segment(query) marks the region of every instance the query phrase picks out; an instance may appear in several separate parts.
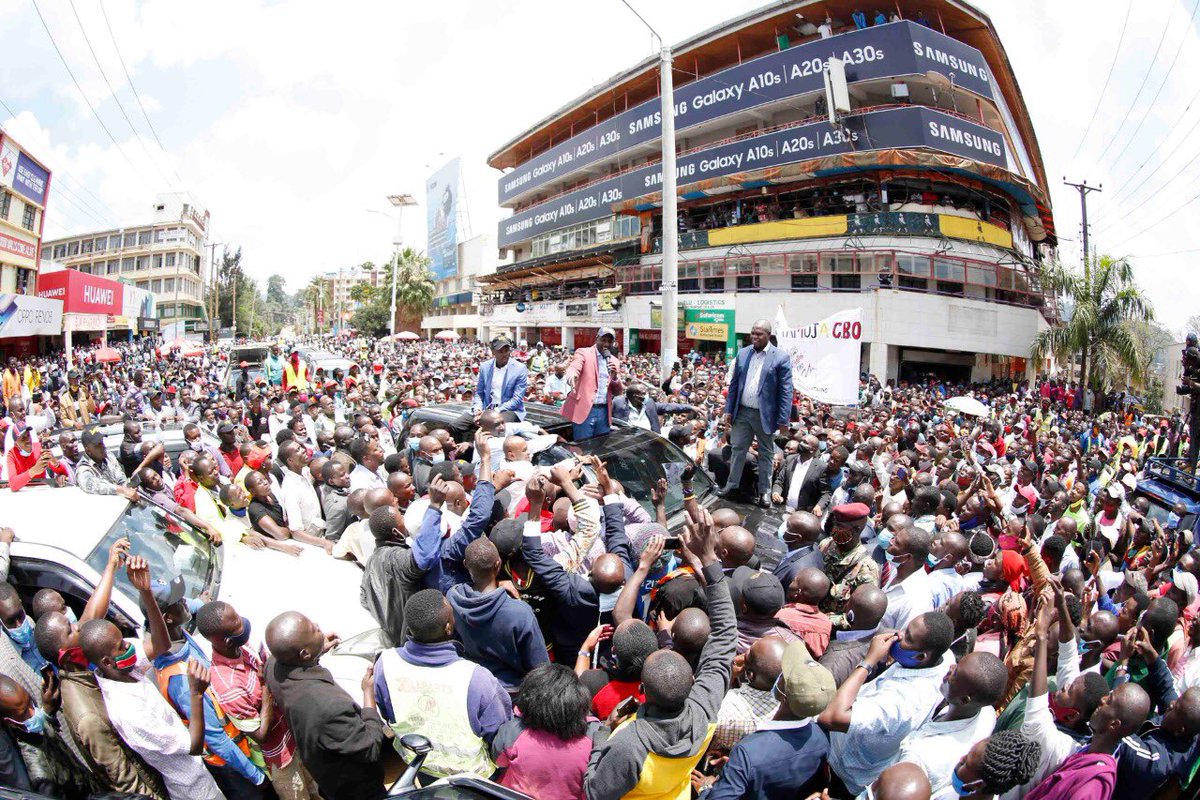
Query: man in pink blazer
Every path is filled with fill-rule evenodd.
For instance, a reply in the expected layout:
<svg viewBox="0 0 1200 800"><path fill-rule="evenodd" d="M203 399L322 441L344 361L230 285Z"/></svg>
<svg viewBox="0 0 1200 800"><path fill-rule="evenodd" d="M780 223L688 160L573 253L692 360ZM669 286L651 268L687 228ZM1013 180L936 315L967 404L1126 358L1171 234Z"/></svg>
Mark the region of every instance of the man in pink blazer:
<svg viewBox="0 0 1200 800"><path fill-rule="evenodd" d="M579 441L608 433L611 429L611 407L613 397L625 390L619 375L620 364L612 354L615 342L615 331L611 328L603 327L599 329L595 345L576 350L566 371L566 380L571 389L561 410L562 415L573 423L573 441Z"/></svg>

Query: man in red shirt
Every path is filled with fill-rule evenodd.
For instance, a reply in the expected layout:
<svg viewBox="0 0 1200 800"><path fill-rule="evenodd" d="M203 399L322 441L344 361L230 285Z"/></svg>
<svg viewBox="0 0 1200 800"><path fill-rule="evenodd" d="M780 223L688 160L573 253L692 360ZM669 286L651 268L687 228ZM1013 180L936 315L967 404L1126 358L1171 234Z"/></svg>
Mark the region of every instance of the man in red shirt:
<svg viewBox="0 0 1200 800"><path fill-rule="evenodd" d="M212 644L212 662L209 669L210 687L230 721L252 741L250 759L265 768L280 800L318 800L317 786L296 754L296 743L282 708L277 707L263 680L262 673L266 659L262 647L257 653L249 646L251 622L240 616L230 604L213 600L200 608L196 615L197 630Z"/></svg>
<svg viewBox="0 0 1200 800"><path fill-rule="evenodd" d="M237 476L244 464L240 448L236 441L236 427L228 421L220 424L217 430L217 434L220 441L219 451L229 468L233 476Z"/></svg>
<svg viewBox="0 0 1200 800"><path fill-rule="evenodd" d="M14 445L6 455L4 476L8 481L10 489L16 492L33 480L46 476L47 470L65 481L67 470L52 454L49 450L43 450L40 442L32 436L32 427L22 422L16 422L13 432Z"/></svg>

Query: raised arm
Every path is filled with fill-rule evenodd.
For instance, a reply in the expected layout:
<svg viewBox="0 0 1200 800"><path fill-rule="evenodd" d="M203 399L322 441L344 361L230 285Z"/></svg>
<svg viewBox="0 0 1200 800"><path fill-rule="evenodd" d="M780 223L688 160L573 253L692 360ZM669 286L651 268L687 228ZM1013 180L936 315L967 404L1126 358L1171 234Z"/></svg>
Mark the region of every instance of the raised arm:
<svg viewBox="0 0 1200 800"><path fill-rule="evenodd" d="M128 558L127 573L130 584L138 591L146 616L150 633L150 648L154 653L147 651L146 656L152 659L169 651L172 645L165 621L151 590L151 579L149 566L145 558L137 556ZM200 717L203 724L203 712Z"/></svg>
<svg viewBox="0 0 1200 800"><path fill-rule="evenodd" d="M718 535L710 513L705 509L698 520L684 529L683 544L688 551L697 557L702 568L711 626L710 635L700 654L695 673L695 681L688 697L688 704L697 704L710 721L714 721L723 697L729 686L732 664L736 651L737 633L735 613L728 585L715 551Z"/></svg>
<svg viewBox="0 0 1200 800"><path fill-rule="evenodd" d="M111 594L117 570L124 559L128 557L130 544L129 538L120 538L111 546L107 563L95 590L89 599L79 619L79 626L90 620L104 618L107 613L111 598Z"/></svg>
<svg viewBox="0 0 1200 800"><path fill-rule="evenodd" d="M613 610L613 624L618 625L634 617L637 601L641 593L642 587L649 575L651 569L663 552L665 539L660 535L654 535L650 539L639 558L638 564L632 575L627 579L618 597Z"/></svg>

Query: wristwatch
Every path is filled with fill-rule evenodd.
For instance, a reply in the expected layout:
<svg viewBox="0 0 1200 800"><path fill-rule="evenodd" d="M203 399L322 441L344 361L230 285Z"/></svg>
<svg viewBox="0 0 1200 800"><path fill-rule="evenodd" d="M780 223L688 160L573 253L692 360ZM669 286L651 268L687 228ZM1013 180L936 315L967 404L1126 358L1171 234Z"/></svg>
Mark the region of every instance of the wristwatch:
<svg viewBox="0 0 1200 800"><path fill-rule="evenodd" d="M874 669L875 665L869 662L864 659L858 663L855 667L855 669L862 668L866 670L869 675Z"/></svg>

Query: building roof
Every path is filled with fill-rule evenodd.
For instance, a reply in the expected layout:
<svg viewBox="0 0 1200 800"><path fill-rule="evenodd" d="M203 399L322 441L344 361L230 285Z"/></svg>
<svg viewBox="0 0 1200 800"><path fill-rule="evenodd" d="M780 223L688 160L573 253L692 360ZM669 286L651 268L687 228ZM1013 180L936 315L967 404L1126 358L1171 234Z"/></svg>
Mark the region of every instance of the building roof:
<svg viewBox="0 0 1200 800"><path fill-rule="evenodd" d="M846 21L861 4L856 0L777 0L687 38L671 48L676 86L777 48L777 34L794 28L796 14L801 13L810 21L821 21L826 15ZM505 170L524 162L545 149L629 107L658 95L658 58L650 56L573 99L505 143L488 157L489 166ZM962 0L896 0L902 14L909 19L923 12L935 27L983 52L1030 154L1038 185L1049 194L1043 162L1029 115L1006 52L988 15Z"/></svg>

